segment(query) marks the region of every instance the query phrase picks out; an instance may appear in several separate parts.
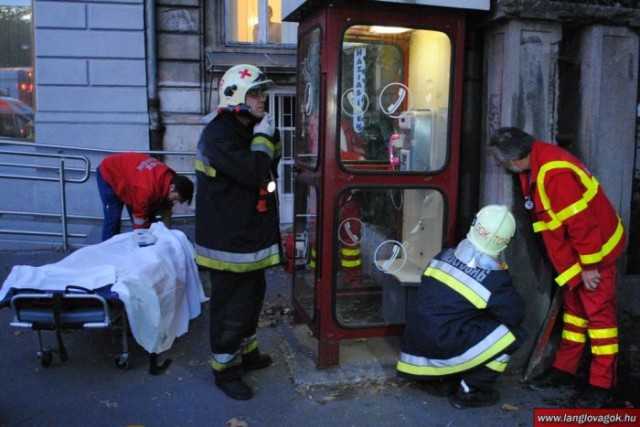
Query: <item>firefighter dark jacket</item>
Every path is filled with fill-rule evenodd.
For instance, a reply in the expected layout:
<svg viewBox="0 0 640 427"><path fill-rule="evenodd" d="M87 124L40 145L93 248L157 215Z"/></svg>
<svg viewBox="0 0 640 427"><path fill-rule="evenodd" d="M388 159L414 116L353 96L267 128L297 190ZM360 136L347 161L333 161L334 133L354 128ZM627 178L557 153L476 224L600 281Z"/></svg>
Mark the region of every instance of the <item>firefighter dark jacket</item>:
<svg viewBox="0 0 640 427"><path fill-rule="evenodd" d="M525 197L533 202L532 216L534 220L533 231L541 233L550 258L558 275L555 280L559 286L567 284L572 288L583 282L580 273L585 269L592 269L605 267L615 263L624 248L625 240L624 228L622 222L596 179L585 168L579 160L560 147L539 141L535 141L530 156L530 170L519 174L522 190Z"/></svg>
<svg viewBox="0 0 640 427"><path fill-rule="evenodd" d="M454 248L444 250L434 258L424 272L421 285L409 310L397 368L399 376L415 379L444 376L461 373L486 364L515 348L523 341L527 334L520 325L524 318L525 309L524 302L513 287L511 277L507 269L487 270L480 268L470 268L455 257Z"/></svg>
<svg viewBox="0 0 640 427"><path fill-rule="evenodd" d="M277 130L273 140L262 135L253 136L253 125L244 125L231 113L224 113L217 116L204 128L197 146L195 170L197 183L196 204L196 260L199 265L218 270L237 272L248 272L280 264L280 248L279 217L276 192L260 195L261 190L268 181L276 179L278 162L280 157L280 144ZM266 198L266 211L261 212L257 208L259 197Z"/></svg>

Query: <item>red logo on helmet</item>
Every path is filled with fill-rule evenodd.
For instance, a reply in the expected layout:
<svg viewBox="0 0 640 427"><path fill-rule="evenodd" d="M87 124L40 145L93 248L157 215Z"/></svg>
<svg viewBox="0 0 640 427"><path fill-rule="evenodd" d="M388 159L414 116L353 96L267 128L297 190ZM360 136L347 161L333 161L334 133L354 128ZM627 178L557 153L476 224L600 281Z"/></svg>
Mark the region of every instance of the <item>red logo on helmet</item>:
<svg viewBox="0 0 640 427"><path fill-rule="evenodd" d="M248 69L244 69L244 70L239 71L240 77L243 78L247 77L251 77L251 74Z"/></svg>

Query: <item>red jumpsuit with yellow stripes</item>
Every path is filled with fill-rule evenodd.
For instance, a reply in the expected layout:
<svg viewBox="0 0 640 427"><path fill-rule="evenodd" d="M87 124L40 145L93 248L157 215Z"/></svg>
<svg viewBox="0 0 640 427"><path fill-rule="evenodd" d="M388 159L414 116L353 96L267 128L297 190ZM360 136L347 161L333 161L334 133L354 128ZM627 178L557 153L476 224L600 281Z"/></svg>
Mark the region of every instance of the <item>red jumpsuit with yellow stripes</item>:
<svg viewBox="0 0 640 427"><path fill-rule="evenodd" d="M562 288L564 309L562 339L553 364L555 368L575 375L587 340L590 344L592 356L589 381L591 385L608 389L614 387L618 348L618 334L616 314L616 260L624 249L625 235L622 223L598 182L574 156L557 146L535 140L530 156L530 170L519 174L520 181L525 199L533 202L532 215L534 219L533 230L540 233L558 276L555 280ZM590 291L582 284L581 271L597 269L602 277L596 290Z"/></svg>

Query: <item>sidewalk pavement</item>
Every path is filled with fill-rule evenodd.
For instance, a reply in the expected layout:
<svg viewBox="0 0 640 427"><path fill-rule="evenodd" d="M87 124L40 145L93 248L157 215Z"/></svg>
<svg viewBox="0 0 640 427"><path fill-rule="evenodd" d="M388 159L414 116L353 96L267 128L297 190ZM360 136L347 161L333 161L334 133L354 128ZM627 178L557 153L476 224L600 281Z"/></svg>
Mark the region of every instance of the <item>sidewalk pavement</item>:
<svg viewBox="0 0 640 427"><path fill-rule="evenodd" d="M274 362L270 368L244 375L256 395L249 401L233 401L214 386L208 359L208 303L203 304L203 313L191 322L190 331L176 341L171 349L159 356L160 362L169 357L172 361L167 371L157 376L148 374L148 355L133 339L129 339L131 358L128 370L117 369L114 362L121 350L119 337L110 329L68 331L63 336L70 360L62 363L56 353L51 365L44 368L36 357L37 342L35 332L9 327L12 312L9 308L0 310L0 427L27 426L217 426L221 427L262 426L334 426L452 426L504 425L515 426L532 426L534 407L568 407L570 391L534 392L523 387L518 373L503 375L496 387L501 393L500 404L489 408L459 410L452 407L445 397L434 397L424 392L414 383L397 379L395 375L395 360L399 346L399 337L374 338L341 341L340 366L319 370L315 368L317 343L305 325L294 325L290 308L291 276L281 268L267 270L268 289L262 325L258 332L261 350L272 355ZM66 254L58 252L0 252L0 284L14 265L42 265L60 260ZM47 332L43 334L47 346L55 349L55 334Z"/></svg>

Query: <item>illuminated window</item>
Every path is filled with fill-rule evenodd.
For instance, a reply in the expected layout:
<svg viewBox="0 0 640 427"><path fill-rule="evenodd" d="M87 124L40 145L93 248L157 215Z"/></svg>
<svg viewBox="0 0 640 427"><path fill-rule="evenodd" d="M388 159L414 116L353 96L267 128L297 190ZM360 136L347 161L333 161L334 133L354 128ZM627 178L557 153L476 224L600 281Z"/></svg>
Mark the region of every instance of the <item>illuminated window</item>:
<svg viewBox="0 0 640 427"><path fill-rule="evenodd" d="M227 21L226 30L226 41L232 43L275 44L296 44L297 23L282 22L282 4L288 0L226 0Z"/></svg>

